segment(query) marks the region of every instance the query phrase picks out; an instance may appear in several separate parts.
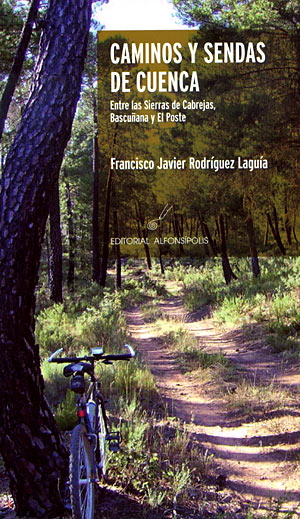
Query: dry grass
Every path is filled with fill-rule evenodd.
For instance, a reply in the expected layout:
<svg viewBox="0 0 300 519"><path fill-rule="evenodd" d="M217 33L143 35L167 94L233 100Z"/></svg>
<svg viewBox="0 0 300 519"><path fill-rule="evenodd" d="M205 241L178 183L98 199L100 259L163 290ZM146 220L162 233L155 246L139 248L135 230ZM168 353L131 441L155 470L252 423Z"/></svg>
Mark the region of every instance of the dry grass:
<svg viewBox="0 0 300 519"><path fill-rule="evenodd" d="M292 394L288 389L284 388L274 381L267 383L260 383L255 380L252 381L244 377L243 379L237 380L233 387L227 392L226 397L227 405L230 409L238 411L248 416L252 417L258 414L261 415L271 411L276 411L285 408L288 404L292 402Z"/></svg>

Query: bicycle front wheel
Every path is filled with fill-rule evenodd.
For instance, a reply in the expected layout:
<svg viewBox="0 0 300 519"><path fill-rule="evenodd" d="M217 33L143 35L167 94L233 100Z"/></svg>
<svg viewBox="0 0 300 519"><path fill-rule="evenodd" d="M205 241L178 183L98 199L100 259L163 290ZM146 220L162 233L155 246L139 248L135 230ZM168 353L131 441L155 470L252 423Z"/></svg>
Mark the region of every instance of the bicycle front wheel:
<svg viewBox="0 0 300 519"><path fill-rule="evenodd" d="M98 466L100 474L103 478L105 480L107 468L107 461L106 442L107 444L106 437L107 433L103 411L101 404L99 404L98 411L98 445L99 449L98 454L99 459L98 462Z"/></svg>
<svg viewBox="0 0 300 519"><path fill-rule="evenodd" d="M95 492L93 476L92 459L92 447L87 436L86 428L82 425L79 424L74 428L72 432L70 456L70 490L72 513L72 519L93 519L94 515L94 508Z"/></svg>

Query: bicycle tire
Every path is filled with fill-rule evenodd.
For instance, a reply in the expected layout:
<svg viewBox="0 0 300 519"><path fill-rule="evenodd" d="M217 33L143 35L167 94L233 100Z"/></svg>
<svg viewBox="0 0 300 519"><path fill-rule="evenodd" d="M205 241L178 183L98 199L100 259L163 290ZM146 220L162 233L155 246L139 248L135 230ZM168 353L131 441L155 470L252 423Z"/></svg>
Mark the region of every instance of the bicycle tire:
<svg viewBox="0 0 300 519"><path fill-rule="evenodd" d="M92 453L92 448L87 436L85 426L78 424L72 431L70 454L70 491L72 514L72 519L94 519L95 484L93 480Z"/></svg>
<svg viewBox="0 0 300 519"><path fill-rule="evenodd" d="M107 431L106 430L105 421L101 404L99 404L98 409L98 446L99 450L98 457L99 455L98 463L98 467L101 478L102 477L105 481L107 469L107 455L106 446L107 442L106 439L106 435Z"/></svg>

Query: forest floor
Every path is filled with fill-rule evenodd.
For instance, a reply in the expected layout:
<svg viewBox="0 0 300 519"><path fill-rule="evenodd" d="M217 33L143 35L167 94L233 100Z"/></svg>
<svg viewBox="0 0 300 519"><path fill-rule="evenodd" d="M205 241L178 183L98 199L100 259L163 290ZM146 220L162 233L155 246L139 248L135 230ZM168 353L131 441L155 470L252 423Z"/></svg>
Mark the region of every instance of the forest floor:
<svg viewBox="0 0 300 519"><path fill-rule="evenodd" d="M162 396L173 415L179 418L193 440L201 443L213 456L217 478L228 491L232 499L237 499L242 509L251 506L265 513L273 507L275 502L281 502L281 510L295 510L300 502L299 478L300 464L300 411L299 406L300 366L277 354L273 354L265 344L263 334L258 330L251 333L251 339L245 338L245 331L238 328L227 330L218 328L210 316L209 307L187 315L180 297L173 296L161 301L160 305L164 318L180 322L188 332L197 338L199 347L207 352L222 352L234 367L234 373L227 381L219 371L215 377L207 377L204 370L184 373L176 361L176 355L156 335L155 328L144 321L140 308L133 308L127 314L128 325L135 347L141 354L154 375Z"/></svg>
<svg viewBox="0 0 300 519"><path fill-rule="evenodd" d="M261 512L263 517L272 518L278 502L282 511L297 510L294 514L300 517L300 492L299 487L300 465L300 411L299 407L300 377L299 359L290 359L279 354L273 354L267 345L261 328L254 323L250 330L238 328L222 328L213 320L209 306L187 314L177 288L178 284L166 282L168 296L152 303L161 311L164 319L177 323L198 340L198 348L210 353L222 352L229 361L231 368L188 371L184 371L178 362L178 354L161 339L153 323L146 322L141 307L130 308L126 314L133 345L143 358L153 374L163 400L176 421L169 420L167 424L171 432L177 427L189 435L190 442L202 447L207 459L213 463L202 488L189 489L190 503L174 515L174 510L152 509L137 497L122 493L119 489L108 486L99 490L95 519L159 519L176 518L195 519L220 518L241 519L251 517L247 511L252 506L255 510L255 518ZM11 519L16 517L4 470L0 466L0 518ZM151 300L146 304L151 307Z"/></svg>

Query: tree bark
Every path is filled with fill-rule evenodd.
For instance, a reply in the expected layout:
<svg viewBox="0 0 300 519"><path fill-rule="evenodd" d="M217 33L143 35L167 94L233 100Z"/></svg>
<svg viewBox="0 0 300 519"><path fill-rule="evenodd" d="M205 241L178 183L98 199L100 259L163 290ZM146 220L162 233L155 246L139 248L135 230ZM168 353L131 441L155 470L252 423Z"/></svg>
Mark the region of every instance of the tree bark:
<svg viewBox="0 0 300 519"><path fill-rule="evenodd" d="M230 284L230 283L232 279L237 279L237 277L232 270L229 260L227 252L226 237L225 231L224 218L222 214L221 214L219 218L218 227L219 225L221 243L220 246L222 261L223 272L226 284Z"/></svg>
<svg viewBox="0 0 300 519"><path fill-rule="evenodd" d="M267 213L267 216L268 222L274 238L279 248L282 255L286 255L286 251L281 239L278 222L278 218L277 213L275 206L273 206L274 224L273 223L270 213Z"/></svg>
<svg viewBox="0 0 300 519"><path fill-rule="evenodd" d="M201 229L203 237L208 237L206 230L208 229L206 225L206 228L204 222L201 221ZM208 258L210 255L209 247L208 247L207 243L204 243L204 246L205 254Z"/></svg>
<svg viewBox="0 0 300 519"><path fill-rule="evenodd" d="M182 235L180 230L180 226L178 220L178 216L176 211L174 207L173 209L174 225L174 231L177 238L178 238L179 240ZM180 255L184 255L184 248L182 243L179 243L179 253Z"/></svg>
<svg viewBox="0 0 300 519"><path fill-rule="evenodd" d="M137 225L139 237L141 239L143 239L143 244L145 252L148 270L152 270L152 264L150 250L147 241L148 234L147 230L145 226L145 217L142 211L138 202L135 202L136 215L137 221Z"/></svg>
<svg viewBox="0 0 300 519"><path fill-rule="evenodd" d="M258 257L255 237L255 233L252 215L248 215L246 222L247 233L248 235L250 253L253 277L258 278L260 274L260 270Z"/></svg>
<svg viewBox="0 0 300 519"><path fill-rule="evenodd" d="M162 248L160 243L162 236L161 228L159 226L158 230L159 236L159 242L158 246L159 254L159 258L161 273L163 276L165 273L165 271L163 261L163 253Z"/></svg>
<svg viewBox="0 0 300 519"><path fill-rule="evenodd" d="M148 270L151 270L152 268L152 264L150 251L149 246L147 242L147 232L145 228L146 227L142 227L142 236L144 240L144 248L146 256L147 266Z"/></svg>
<svg viewBox="0 0 300 519"><path fill-rule="evenodd" d="M268 218L267 216L266 227L264 238L264 246L267 246L268 245L269 233L269 223Z"/></svg>
<svg viewBox="0 0 300 519"><path fill-rule="evenodd" d="M74 291L75 269L75 259L76 241L76 237L74 223L72 204L72 199L71 195L70 186L65 176L66 199L67 205L67 212L68 230L69 252L68 256L69 256L68 266L67 283L70 291Z"/></svg>
<svg viewBox="0 0 300 519"><path fill-rule="evenodd" d="M116 278L115 285L117 289L121 288L122 283L121 272L121 259L120 246L121 245L117 244L113 246L115 247L116 262ZM118 213L116 209L115 209L113 213L114 229L114 234L117 239L119 236L119 232Z"/></svg>
<svg viewBox="0 0 300 519"><path fill-rule="evenodd" d="M93 257L93 280L99 283L100 273L100 246L99 231L100 233L99 224L99 158L98 135L98 125L97 110L96 97L94 94L93 98L94 126L93 149L93 206L92 229Z"/></svg>
<svg viewBox="0 0 300 519"><path fill-rule="evenodd" d="M50 297L54 302L59 303L63 302L62 289L62 241L61 234L60 213L59 190L59 182L56 180L50 201L50 246L49 269L49 279Z"/></svg>
<svg viewBox="0 0 300 519"><path fill-rule="evenodd" d="M208 239L209 244L212 250L213 255L216 256L218 255L218 250L215 242L211 235L208 225L203 221L201 216L202 215L198 214L202 232L203 236L206 236Z"/></svg>
<svg viewBox="0 0 300 519"><path fill-rule="evenodd" d="M181 215L179 221L179 228L181 236L183 236L184 232L184 219L183 215Z"/></svg>
<svg viewBox="0 0 300 519"><path fill-rule="evenodd" d="M218 219L216 217L215 221L216 227L215 233L215 237L216 235L220 241L221 238L220 233L220 228Z"/></svg>
<svg viewBox="0 0 300 519"><path fill-rule="evenodd" d="M110 213L111 196L113 176L113 171L110 167L109 170L106 187L105 204L105 210L103 226L103 242L102 253L101 268L100 283L99 283L101 287L105 287L106 283L107 272L109 251L109 235Z"/></svg>
<svg viewBox="0 0 300 519"><path fill-rule="evenodd" d="M9 152L1 179L0 216L0 336L1 359L0 372L1 381L0 404L0 448L10 480L10 486L18 515L34 518L51 518L62 514L63 506L58 485L65 480L67 471L67 455L44 394L44 385L40 368L39 349L35 342L34 331L35 287L37 283L42 241L49 209L49 202L52 190L57 180L65 148L70 137L72 124L79 95L91 14L91 0L51 0L47 13L31 93L14 141Z"/></svg>
<svg viewBox="0 0 300 519"><path fill-rule="evenodd" d="M105 287L107 274L109 251L109 235L110 213L111 199L112 187L114 172L109 165L108 178L107 176L105 199L105 206L103 226L103 241L102 254L100 276L100 281L99 283L101 287ZM117 134L118 124L117 122L115 129L113 140L112 153L113 153L116 144L117 138Z"/></svg>
<svg viewBox="0 0 300 519"><path fill-rule="evenodd" d="M298 246L299 241L298 243L298 239L296 233L296 228L295 230L296 224L296 213L295 211L293 222L293 226L292 231L293 229L293 235L296 243Z"/></svg>
<svg viewBox="0 0 300 519"><path fill-rule="evenodd" d="M40 3L40 0L32 0L26 21L22 31L20 40L14 59L0 103L0 140L2 137L3 131L9 108L18 80L22 70L25 57L29 44L32 33L33 27L38 11Z"/></svg>
<svg viewBox="0 0 300 519"><path fill-rule="evenodd" d="M292 245L292 228L288 209L287 204L285 204L284 211L285 216L284 225L286 233L287 241L289 245Z"/></svg>

